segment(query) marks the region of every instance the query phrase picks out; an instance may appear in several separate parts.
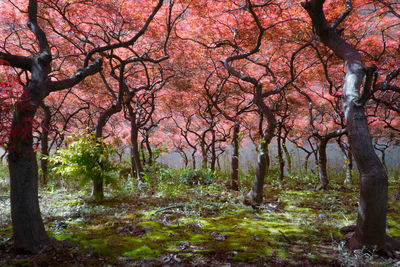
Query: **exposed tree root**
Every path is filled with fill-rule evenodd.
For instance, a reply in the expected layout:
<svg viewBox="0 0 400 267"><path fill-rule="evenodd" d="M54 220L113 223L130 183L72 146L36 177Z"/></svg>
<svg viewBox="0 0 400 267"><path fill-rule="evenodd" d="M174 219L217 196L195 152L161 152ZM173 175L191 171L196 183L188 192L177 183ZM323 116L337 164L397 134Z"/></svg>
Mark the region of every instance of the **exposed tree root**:
<svg viewBox="0 0 400 267"><path fill-rule="evenodd" d="M346 243L345 247L351 250L361 249L365 249L369 251L377 254L383 256L389 257L393 257L397 258L398 256L395 252L400 250L400 242L388 235L386 235L386 239L385 246L386 247L378 249L374 248L366 248L355 235L356 225L350 225L344 227L340 229L342 233L345 233Z"/></svg>

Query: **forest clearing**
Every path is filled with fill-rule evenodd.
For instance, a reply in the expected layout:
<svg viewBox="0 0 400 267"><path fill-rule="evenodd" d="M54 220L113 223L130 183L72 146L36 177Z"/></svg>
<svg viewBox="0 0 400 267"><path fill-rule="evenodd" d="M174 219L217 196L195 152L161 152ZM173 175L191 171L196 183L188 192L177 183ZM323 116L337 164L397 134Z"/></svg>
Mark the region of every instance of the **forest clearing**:
<svg viewBox="0 0 400 267"><path fill-rule="evenodd" d="M105 200L101 203L94 203L85 197L88 192L62 189L42 190L40 194L41 208L47 230L54 239L69 241L62 245L58 245L55 250L45 251L33 256L17 256L11 249L11 231L8 200L2 196L0 217L1 233L0 265L25 266L158 266L368 266L399 266L400 259L381 257L362 250L352 251L345 248L346 236L345 226L354 225L356 219L357 199L357 190L342 187L334 181L335 190L325 191L314 191L315 178L309 176L297 177L287 177L284 183L276 182L272 178L268 179L264 193L266 198L262 206L255 209L243 203L243 193L246 187L239 191L228 190L225 185L226 181L221 178L208 185L184 185L177 179L162 181L153 178L151 183L143 186L140 190L136 187L115 189L107 188ZM388 222L391 236L400 237L400 206L398 201L389 201ZM395 184L390 184L390 196L394 193ZM250 179L244 183L250 186Z"/></svg>
<svg viewBox="0 0 400 267"><path fill-rule="evenodd" d="M399 266L400 248L399 231L400 167L400 2L395 0L121 0L0 0L0 264L15 266L197 266ZM176 167L163 163L163 157L180 157ZM246 156L245 150L251 150L255 157Z"/></svg>

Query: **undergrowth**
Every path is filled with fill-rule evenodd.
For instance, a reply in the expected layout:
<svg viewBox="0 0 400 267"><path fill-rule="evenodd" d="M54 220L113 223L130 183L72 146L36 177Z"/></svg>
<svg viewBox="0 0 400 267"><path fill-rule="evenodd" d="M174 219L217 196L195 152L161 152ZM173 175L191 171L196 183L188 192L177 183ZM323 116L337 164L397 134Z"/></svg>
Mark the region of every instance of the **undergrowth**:
<svg viewBox="0 0 400 267"><path fill-rule="evenodd" d="M344 248L344 237L340 230L344 226L354 224L356 219L358 195L356 187L344 187L333 178L330 191L314 191L316 177L311 174L286 174L284 182L279 182L274 176L267 176L264 191L265 201L261 207L256 210L243 204L243 195L248 189L253 177L251 173L247 176L241 175L241 191L231 191L226 188L228 176L207 170L173 170L157 166L147 170L147 183L138 183L129 177L122 177L119 185L106 187L104 202L98 203L90 202L89 187L81 187L78 191L50 185L40 190L40 204L47 231L56 239L72 242L73 246L70 251L80 256L90 255L100 262L107 262L119 266L141 264L146 261L152 261L157 265L193 265L207 266L213 263L219 264L274 265L290 266L298 264L322 266L335 266L396 265L396 261L385 259L360 251L350 251ZM8 198L0 199L2 207L0 217L0 240L4 248L10 243L11 229ZM391 235L400 238L400 204L393 201L389 203L388 222ZM20 259L8 258L0 261L0 265L17 265L21 258L28 261L28 265L35 265L37 261L19 255ZM390 177L390 195L398 188L399 182L397 178ZM2 187L2 195L8 190ZM70 188L78 188L71 184Z"/></svg>

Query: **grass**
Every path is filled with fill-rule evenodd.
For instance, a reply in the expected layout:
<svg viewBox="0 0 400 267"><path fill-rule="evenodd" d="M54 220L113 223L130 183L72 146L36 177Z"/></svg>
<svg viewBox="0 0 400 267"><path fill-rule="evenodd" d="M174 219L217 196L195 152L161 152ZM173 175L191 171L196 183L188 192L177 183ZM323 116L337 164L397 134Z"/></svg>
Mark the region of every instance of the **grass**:
<svg viewBox="0 0 400 267"><path fill-rule="evenodd" d="M336 190L318 192L313 190L312 177L299 177L291 175L281 184L269 178L264 190L265 202L259 210L243 205L243 194L247 189L237 192L227 190L222 179L208 185L198 185L194 186L178 184L171 180L162 184L154 182L149 186L124 191L107 189L105 201L99 204L88 201L86 190L73 192L63 189L41 190L40 195L41 209L47 230L55 239L73 242L72 250L80 256L91 255L90 262L106 261L115 265L132 265L150 260L160 264L199 264L206 266L212 263L223 263L254 265L264 264L289 266L301 263L320 266L335 265L351 265L361 261L365 264L393 264L389 259L375 258L358 251L354 252L344 249L344 235L339 231L341 227L355 223L358 197L357 191L340 187L336 182L333 186ZM2 206L0 214L0 239L5 245L11 237L8 198L0 200ZM400 237L400 203L389 202L388 221L390 232L393 236ZM0 265L17 265L17 259L0 260ZM399 186L391 180L390 193Z"/></svg>

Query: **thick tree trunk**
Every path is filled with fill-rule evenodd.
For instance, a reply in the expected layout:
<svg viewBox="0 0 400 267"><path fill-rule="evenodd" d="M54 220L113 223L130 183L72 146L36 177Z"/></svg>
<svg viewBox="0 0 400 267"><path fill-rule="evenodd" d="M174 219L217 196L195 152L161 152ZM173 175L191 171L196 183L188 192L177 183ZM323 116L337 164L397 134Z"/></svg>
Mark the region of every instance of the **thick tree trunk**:
<svg viewBox="0 0 400 267"><path fill-rule="evenodd" d="M239 190L239 140L240 124L237 122L235 122L233 130L232 144L233 152L231 162L231 169L230 184L230 188L233 190Z"/></svg>
<svg viewBox="0 0 400 267"><path fill-rule="evenodd" d="M8 161L9 159L10 189L11 213L14 245L17 251L34 253L39 251L50 240L45 230L40 211L38 197L38 169L36 157L33 149L32 128L32 123L37 106L23 99L15 111L10 135Z"/></svg>
<svg viewBox="0 0 400 267"><path fill-rule="evenodd" d="M44 105L43 104L44 118L41 124L41 134L40 138L41 142L41 153L40 164L42 172L41 181L42 186L46 185L48 181L48 158L49 154L48 143L48 139L49 129L50 125L51 115L49 107L48 107Z"/></svg>
<svg viewBox="0 0 400 267"><path fill-rule="evenodd" d="M329 185L329 182L327 172L327 158L326 149L328 140L324 138L322 138L321 140L320 138L320 143L318 148L319 160L318 158L319 176L319 183L316 188L316 190L327 189Z"/></svg>
<svg viewBox="0 0 400 267"><path fill-rule="evenodd" d="M323 10L323 0L314 0L301 3L311 18L316 31L322 42L332 50L336 55L344 60L346 72L343 89L342 102L346 123L349 143L360 173L360 198L358 212L357 227L354 235L347 245L351 248L361 248L365 247L379 250L386 249L386 216L388 192L388 179L383 166L375 152L373 147L363 106L358 101L360 98L360 89L365 73L365 69L362 63L361 58L357 50L350 45L338 35L335 29L328 26Z"/></svg>
<svg viewBox="0 0 400 267"><path fill-rule="evenodd" d="M348 134L349 142L357 164L360 174L360 199L356 233L352 241L349 245L353 248L357 248L365 246L369 248L377 247L377 249L382 249L386 248L386 217L388 190L388 179L383 166L373 148L368 128L367 120L362 107L355 105L354 100L349 103L347 121ZM343 102L346 103L346 98Z"/></svg>
<svg viewBox="0 0 400 267"><path fill-rule="evenodd" d="M92 196L93 200L97 202L101 202L104 198L103 181L103 179L94 179L93 181L92 192Z"/></svg>

